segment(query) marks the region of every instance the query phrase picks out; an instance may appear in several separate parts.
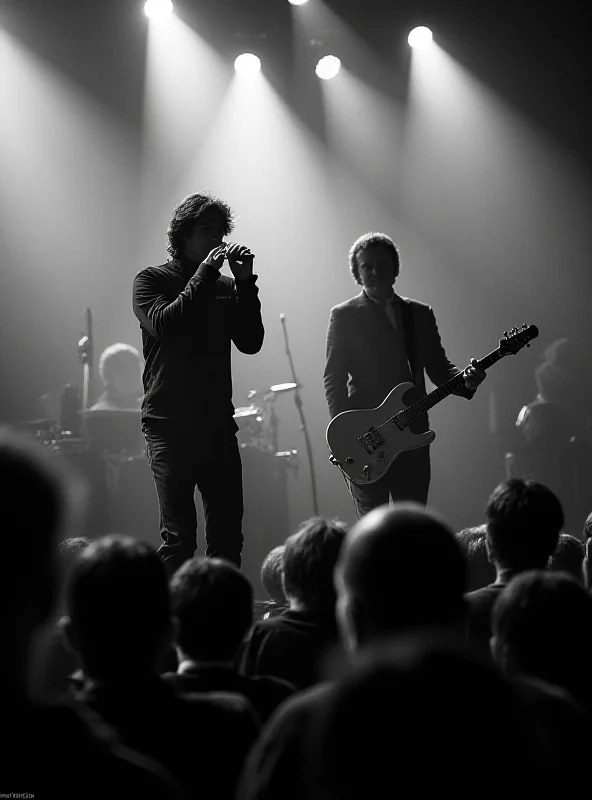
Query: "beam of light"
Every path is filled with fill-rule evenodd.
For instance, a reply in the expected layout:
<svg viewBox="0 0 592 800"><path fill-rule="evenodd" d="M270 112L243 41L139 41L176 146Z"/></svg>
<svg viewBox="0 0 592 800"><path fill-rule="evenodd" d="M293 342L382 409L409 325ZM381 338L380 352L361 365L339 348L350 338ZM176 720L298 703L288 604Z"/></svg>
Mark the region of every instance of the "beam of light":
<svg viewBox="0 0 592 800"><path fill-rule="evenodd" d="M171 15L173 11L173 3L169 0L147 0L144 6L144 12L149 19L157 21L163 20Z"/></svg>
<svg viewBox="0 0 592 800"><path fill-rule="evenodd" d="M341 61L338 57L331 55L327 55L320 59L317 64L315 70L318 77L323 80L330 80L337 76L341 68Z"/></svg>
<svg viewBox="0 0 592 800"><path fill-rule="evenodd" d="M433 35L431 30L424 26L420 26L411 30L408 36L408 43L412 48L421 50L426 49L431 46L433 39Z"/></svg>
<svg viewBox="0 0 592 800"><path fill-rule="evenodd" d="M195 187L179 189L179 184L215 121L222 101L234 74L232 67L211 45L177 15L172 15L165 25L146 25L147 40L141 151L141 199L137 209L139 227L136 258L138 263L146 263L162 250L162 228L166 226L172 207L182 199L182 192L196 191Z"/></svg>
<svg viewBox="0 0 592 800"><path fill-rule="evenodd" d="M261 70L261 62L258 56L251 53L244 53L236 57L234 64L236 72L242 75L253 75L257 73Z"/></svg>
<svg viewBox="0 0 592 800"><path fill-rule="evenodd" d="M295 6L299 6L303 5L309 1L307 0L289 0L290 4Z"/></svg>

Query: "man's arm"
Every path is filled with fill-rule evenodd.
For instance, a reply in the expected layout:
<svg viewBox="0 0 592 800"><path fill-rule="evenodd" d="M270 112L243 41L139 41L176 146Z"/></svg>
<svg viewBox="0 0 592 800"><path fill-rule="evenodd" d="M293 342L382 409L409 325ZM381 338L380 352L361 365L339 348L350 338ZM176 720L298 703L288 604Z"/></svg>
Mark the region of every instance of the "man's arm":
<svg viewBox="0 0 592 800"><path fill-rule="evenodd" d="M424 328L426 340L425 345L425 370L430 380L434 385L439 386L445 383L461 371L449 360L442 344L433 309L429 307L427 313L427 320ZM474 396L475 390L462 385L454 394L470 399Z"/></svg>
<svg viewBox="0 0 592 800"><path fill-rule="evenodd" d="M237 299L232 329L232 340L239 351L246 354L254 354L260 351L263 344L265 332L261 315L261 305L258 295L258 288L256 284L257 275L253 274L243 279L235 279L235 283Z"/></svg>
<svg viewBox="0 0 592 800"><path fill-rule="evenodd" d="M346 333L343 320L338 309L334 308L331 313L327 334L326 347L326 361L323 378L326 398L331 418L347 409L348 403L347 383L349 374L348 367L348 353Z"/></svg>
<svg viewBox="0 0 592 800"><path fill-rule="evenodd" d="M216 248L199 267L184 289L172 303L163 293L161 283L162 278L149 269L137 274L133 284L133 310L141 325L156 339L161 340L166 336L181 332L186 321L200 311L211 295L212 287L220 276L219 269L223 261L223 248Z"/></svg>

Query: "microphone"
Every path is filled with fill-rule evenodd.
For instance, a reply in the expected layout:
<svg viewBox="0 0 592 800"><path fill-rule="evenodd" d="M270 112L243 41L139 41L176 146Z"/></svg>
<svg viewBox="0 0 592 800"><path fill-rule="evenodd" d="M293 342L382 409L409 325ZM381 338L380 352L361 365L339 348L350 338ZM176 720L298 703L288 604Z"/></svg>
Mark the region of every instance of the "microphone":
<svg viewBox="0 0 592 800"><path fill-rule="evenodd" d="M285 324L285 315L284 313L280 313L279 317L282 324Z"/></svg>

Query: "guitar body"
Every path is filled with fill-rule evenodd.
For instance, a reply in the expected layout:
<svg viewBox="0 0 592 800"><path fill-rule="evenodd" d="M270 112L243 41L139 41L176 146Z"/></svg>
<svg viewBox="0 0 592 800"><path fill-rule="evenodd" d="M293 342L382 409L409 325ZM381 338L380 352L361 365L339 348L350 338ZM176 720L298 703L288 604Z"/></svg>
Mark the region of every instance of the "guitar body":
<svg viewBox="0 0 592 800"><path fill-rule="evenodd" d="M409 382L404 382L393 388L380 406L370 409L345 411L335 416L327 428L326 437L331 454L331 460L355 483L362 485L375 483L384 475L397 456L402 452L428 445L434 440L435 434L432 430L419 434L414 434L406 427L402 430L391 420L394 416L407 408L402 399L403 395L414 386Z"/></svg>

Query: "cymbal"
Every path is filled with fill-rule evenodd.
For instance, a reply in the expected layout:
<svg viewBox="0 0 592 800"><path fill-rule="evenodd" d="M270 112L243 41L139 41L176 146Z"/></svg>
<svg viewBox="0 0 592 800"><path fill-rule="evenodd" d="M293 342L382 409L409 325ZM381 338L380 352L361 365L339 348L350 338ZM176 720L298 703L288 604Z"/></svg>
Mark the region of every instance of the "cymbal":
<svg viewBox="0 0 592 800"><path fill-rule="evenodd" d="M270 387L270 391L276 393L280 393L293 390L299 387L299 384L293 382L289 383L285 383L274 385Z"/></svg>
<svg viewBox="0 0 592 800"><path fill-rule="evenodd" d="M254 406L249 406L247 407L239 407L235 409L235 413L233 415L233 419L242 418L254 416L261 414L261 410Z"/></svg>

